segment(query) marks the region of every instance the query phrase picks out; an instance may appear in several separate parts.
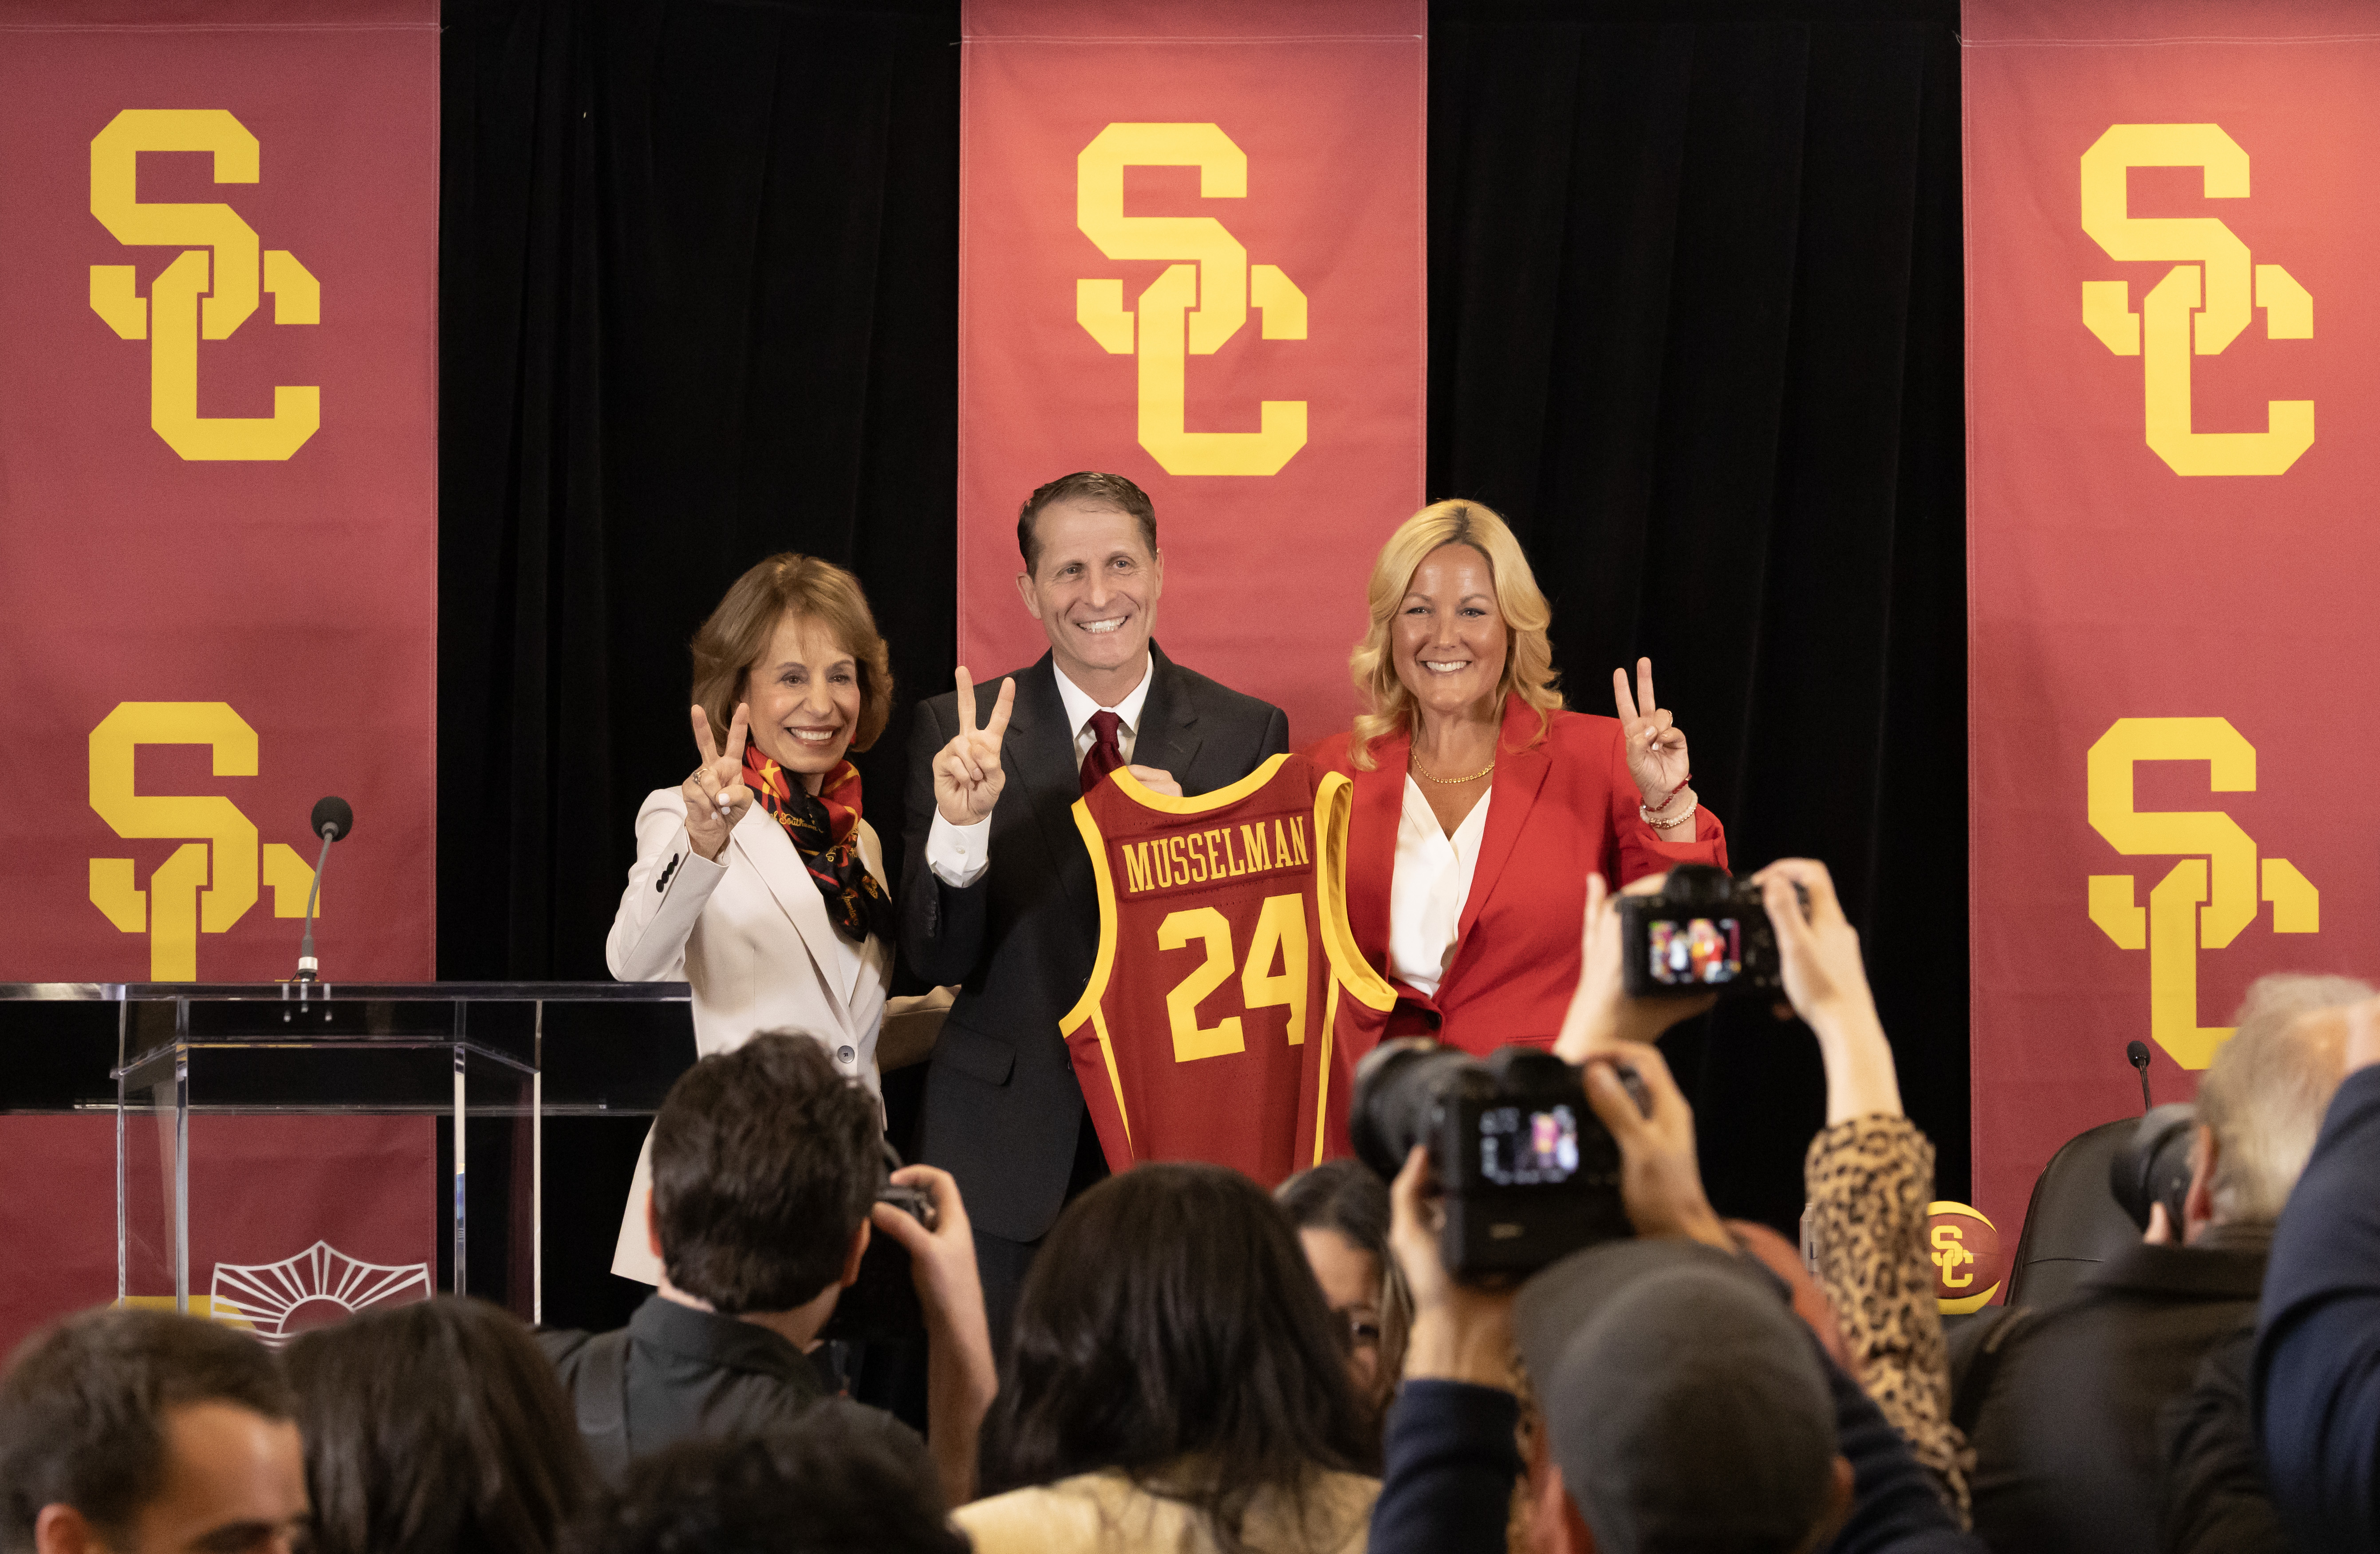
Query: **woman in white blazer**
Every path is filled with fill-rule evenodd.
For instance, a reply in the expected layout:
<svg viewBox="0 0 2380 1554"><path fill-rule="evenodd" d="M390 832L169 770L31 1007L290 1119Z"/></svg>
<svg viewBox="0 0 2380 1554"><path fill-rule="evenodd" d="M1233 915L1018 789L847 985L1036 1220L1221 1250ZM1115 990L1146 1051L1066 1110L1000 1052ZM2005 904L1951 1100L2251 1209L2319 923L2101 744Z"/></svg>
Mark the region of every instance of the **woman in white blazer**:
<svg viewBox="0 0 2380 1554"><path fill-rule="evenodd" d="M620 980L686 980L699 1053L729 1050L760 1030L791 1029L816 1037L842 1072L878 1092L877 1048L897 935L878 837L861 815L861 782L845 753L868 748L889 722L892 689L888 650L856 577L835 565L789 552L767 559L737 579L694 638L693 729L703 760L679 787L651 792L637 814L638 855L607 941L607 965ZM656 1283L661 1270L646 1229L650 1140L638 1161L613 1271Z"/></svg>

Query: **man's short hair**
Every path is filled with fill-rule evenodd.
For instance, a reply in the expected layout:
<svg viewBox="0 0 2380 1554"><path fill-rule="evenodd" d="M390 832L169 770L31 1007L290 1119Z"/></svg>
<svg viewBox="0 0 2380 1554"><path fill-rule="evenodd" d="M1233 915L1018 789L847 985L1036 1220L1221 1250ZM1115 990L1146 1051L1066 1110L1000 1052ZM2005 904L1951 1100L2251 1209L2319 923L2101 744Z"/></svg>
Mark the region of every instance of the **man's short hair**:
<svg viewBox="0 0 2380 1554"><path fill-rule="evenodd" d="M2370 1000L2374 989L2362 980L2338 976L2275 974L2255 980L2235 1018L2235 1034L2219 1048L2201 1081L2195 1101L2197 1121L2213 1131L2218 1149L2210 1187L2215 1219L2221 1223L2276 1220L2306 1162L2330 1101L2342 1077L2344 1031L2334 1023L2309 1021L2306 1016Z"/></svg>
<svg viewBox="0 0 2380 1554"><path fill-rule="evenodd" d="M922 1449L906 1461L882 1435L849 1429L847 1417L832 1408L815 1410L788 1427L766 1435L682 1441L631 1464L623 1486L587 1517L565 1547L568 1554L677 1554L684 1550L732 1550L738 1554L833 1554L863 1548L888 1554L966 1554L968 1540L950 1526Z"/></svg>
<svg viewBox="0 0 2380 1554"><path fill-rule="evenodd" d="M1028 574L1037 572L1039 548L1035 520L1041 510L1060 502L1078 502L1112 506L1136 519L1144 545L1152 557L1157 552L1157 531L1153 504L1146 493L1132 480L1121 475L1078 470L1038 487L1021 507L1017 524L1017 540Z"/></svg>
<svg viewBox="0 0 2380 1554"><path fill-rule="evenodd" d="M168 1464L164 1414L176 1406L214 1402L231 1403L274 1421L293 1418L296 1402L269 1351L252 1338L211 1321L152 1309L102 1307L65 1318L39 1331L19 1347L0 1382L0 1548L10 1554L30 1554L37 1517L47 1504L69 1504L109 1540L121 1546L144 1507L160 1492Z"/></svg>
<svg viewBox="0 0 2380 1554"><path fill-rule="evenodd" d="M665 1269L675 1287L729 1315L789 1310L805 1305L840 1277L851 1240L873 1203L884 1173L878 1103L865 1088L838 1072L816 1038L790 1032L761 1033L734 1050L704 1058L674 1083L655 1123L652 1138L652 1198Z"/></svg>

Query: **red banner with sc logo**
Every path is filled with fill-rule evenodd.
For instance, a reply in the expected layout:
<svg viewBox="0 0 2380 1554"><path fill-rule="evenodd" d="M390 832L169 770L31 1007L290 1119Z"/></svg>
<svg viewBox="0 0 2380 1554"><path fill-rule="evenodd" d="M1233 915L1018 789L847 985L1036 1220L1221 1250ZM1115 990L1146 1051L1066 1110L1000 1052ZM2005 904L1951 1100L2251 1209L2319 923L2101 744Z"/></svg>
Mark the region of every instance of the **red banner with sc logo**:
<svg viewBox="0 0 2380 1554"><path fill-rule="evenodd" d="M1300 745L1345 726L1354 709L1346 655L1366 628L1365 585L1378 544L1422 502L1424 450L1426 6L1419 0L1084 6L1059 0L968 0L964 14L958 642L961 660L982 676L1033 661L1047 644L1017 596L1016 511L1033 488L1071 470L1125 474L1152 496L1167 569L1157 637L1175 662L1285 708Z"/></svg>

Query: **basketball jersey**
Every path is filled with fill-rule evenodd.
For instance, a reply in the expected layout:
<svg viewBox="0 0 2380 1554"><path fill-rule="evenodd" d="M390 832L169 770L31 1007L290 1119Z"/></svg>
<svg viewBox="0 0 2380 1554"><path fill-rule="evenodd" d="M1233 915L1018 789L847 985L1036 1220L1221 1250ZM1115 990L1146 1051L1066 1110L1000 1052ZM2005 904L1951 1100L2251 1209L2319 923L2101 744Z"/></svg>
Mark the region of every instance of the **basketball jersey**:
<svg viewBox="0 0 2380 1554"><path fill-rule="evenodd" d="M1158 795L1121 769L1076 803L1073 812L1095 867L1101 929L1094 969L1080 1000L1060 1023L1111 1169L1155 1159L1194 1159L1232 1166L1269 1187L1295 1171L1349 1152L1344 1119L1354 1064L1378 1040L1394 1000L1393 989L1361 958L1346 921L1343 897L1345 834L1352 784L1297 756L1278 755L1230 787L1192 798Z"/></svg>

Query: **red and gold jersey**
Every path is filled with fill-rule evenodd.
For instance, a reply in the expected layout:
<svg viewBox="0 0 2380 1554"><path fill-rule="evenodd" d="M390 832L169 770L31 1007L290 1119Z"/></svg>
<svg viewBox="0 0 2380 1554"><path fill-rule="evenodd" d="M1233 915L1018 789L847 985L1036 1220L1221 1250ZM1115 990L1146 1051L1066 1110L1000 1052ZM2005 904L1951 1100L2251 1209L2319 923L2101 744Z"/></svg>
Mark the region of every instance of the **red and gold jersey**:
<svg viewBox="0 0 2380 1554"><path fill-rule="evenodd" d="M1348 1152L1344 1116L1354 1064L1378 1040L1395 992L1357 953L1344 912L1344 847L1351 783L1298 756L1274 756L1241 782L1196 798L1158 795L1121 770L1073 807L1096 872L1102 927L1095 967L1079 1002L1062 1020L1077 1075L1111 1169L1160 1159L1198 1159L1234 1167L1270 1187L1298 1169Z"/></svg>

